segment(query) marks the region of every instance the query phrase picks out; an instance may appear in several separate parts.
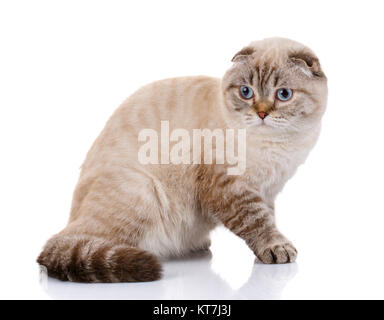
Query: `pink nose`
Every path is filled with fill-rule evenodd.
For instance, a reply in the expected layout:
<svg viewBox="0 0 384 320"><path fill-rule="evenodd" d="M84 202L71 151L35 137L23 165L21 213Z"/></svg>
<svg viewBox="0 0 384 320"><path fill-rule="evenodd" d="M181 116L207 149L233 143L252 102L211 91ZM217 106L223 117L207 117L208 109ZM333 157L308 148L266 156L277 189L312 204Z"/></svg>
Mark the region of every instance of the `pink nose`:
<svg viewBox="0 0 384 320"><path fill-rule="evenodd" d="M264 119L268 114L269 113L263 112L258 112L259 117L262 119Z"/></svg>

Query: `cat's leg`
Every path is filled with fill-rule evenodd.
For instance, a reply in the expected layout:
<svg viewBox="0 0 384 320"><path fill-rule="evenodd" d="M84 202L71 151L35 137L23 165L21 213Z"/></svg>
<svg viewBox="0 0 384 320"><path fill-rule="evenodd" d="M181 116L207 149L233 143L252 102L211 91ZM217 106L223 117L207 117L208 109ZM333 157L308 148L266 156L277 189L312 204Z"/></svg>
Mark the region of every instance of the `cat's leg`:
<svg viewBox="0 0 384 320"><path fill-rule="evenodd" d="M50 239L45 246L37 261L42 265L46 267L49 275L59 279L80 282L109 282L152 281L161 278L161 266L157 257L153 254L141 249L137 245L153 222L151 217L156 215L157 206L156 198L153 194L153 186L144 178L132 184L132 175L126 176L123 172L103 174L91 181L80 182L74 194L74 204L70 222L64 230ZM126 181L131 178L131 183Z"/></svg>
<svg viewBox="0 0 384 320"><path fill-rule="evenodd" d="M295 261L298 252L288 239L278 231L275 224L274 209L263 200L259 193L240 177L223 174L208 175L210 180L200 181L200 199L203 207L207 213L215 217L233 232L244 240L262 262L271 264L276 263L287 263Z"/></svg>
<svg viewBox="0 0 384 320"><path fill-rule="evenodd" d="M185 253L188 255L189 254L203 254L210 251L211 241L209 237L208 239L203 242L199 243L191 248L189 252Z"/></svg>

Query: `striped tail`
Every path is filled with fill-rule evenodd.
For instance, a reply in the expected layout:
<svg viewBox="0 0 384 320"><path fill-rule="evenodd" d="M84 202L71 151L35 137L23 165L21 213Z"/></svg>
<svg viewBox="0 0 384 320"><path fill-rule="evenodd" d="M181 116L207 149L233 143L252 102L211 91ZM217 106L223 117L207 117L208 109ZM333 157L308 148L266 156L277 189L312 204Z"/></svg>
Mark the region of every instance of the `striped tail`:
<svg viewBox="0 0 384 320"><path fill-rule="evenodd" d="M139 249L119 244L115 244L109 241L98 238L87 236L65 236L59 234L50 239L47 243L43 251L36 261L47 268L49 276L65 281L84 282L122 282L153 281L161 278L162 270L161 266L158 260L154 255Z"/></svg>

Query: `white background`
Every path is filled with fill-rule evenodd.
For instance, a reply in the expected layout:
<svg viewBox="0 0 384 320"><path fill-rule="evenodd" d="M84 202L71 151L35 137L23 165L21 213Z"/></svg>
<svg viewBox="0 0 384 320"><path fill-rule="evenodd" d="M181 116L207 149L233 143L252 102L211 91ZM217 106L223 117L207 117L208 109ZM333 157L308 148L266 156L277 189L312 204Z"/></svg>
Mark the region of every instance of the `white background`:
<svg viewBox="0 0 384 320"><path fill-rule="evenodd" d="M384 298L384 219L383 188L384 84L383 1L163 1L15 1L0 1L0 195L0 298L124 298L131 299L238 298L245 299L268 298ZM221 77L229 66L233 54L253 40L272 36L282 36L297 40L311 47L318 55L329 80L329 101L321 138L306 163L286 186L277 202L277 224L299 250L298 263L278 266L254 265L254 257L243 242L222 228L213 233L212 256L165 262L165 279L152 283L126 284L83 284L63 283L52 279L39 281L39 271L35 259L46 240L64 227L68 217L72 193L86 152L115 108L136 89L151 81L168 77L203 74Z"/></svg>

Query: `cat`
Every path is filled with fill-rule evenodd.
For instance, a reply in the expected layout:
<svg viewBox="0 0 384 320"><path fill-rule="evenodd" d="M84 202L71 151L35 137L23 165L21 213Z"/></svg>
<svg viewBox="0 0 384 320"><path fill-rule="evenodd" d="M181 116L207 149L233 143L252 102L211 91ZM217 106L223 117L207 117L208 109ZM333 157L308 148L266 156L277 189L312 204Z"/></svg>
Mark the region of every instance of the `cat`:
<svg viewBox="0 0 384 320"><path fill-rule="evenodd" d="M69 221L66 227L47 242L37 261L48 269L48 275L59 279L80 282L112 282L153 281L161 278L162 272L160 258L187 254L192 251L207 250L210 245L209 232L218 225L223 225L243 239L261 262L268 264L294 262L298 253L290 241L279 232L275 224L274 201L286 182L304 161L317 140L327 100L327 79L314 52L298 42L282 38L269 38L252 42L233 57L231 66L222 79L200 76L166 79L144 86L127 99L114 113L86 156L73 197ZM168 121L171 128L183 128L189 131L198 128L246 129L246 169L243 174L229 175L226 170L229 164L143 164L138 161L139 142L138 136L143 127L159 131L161 121Z"/></svg>

